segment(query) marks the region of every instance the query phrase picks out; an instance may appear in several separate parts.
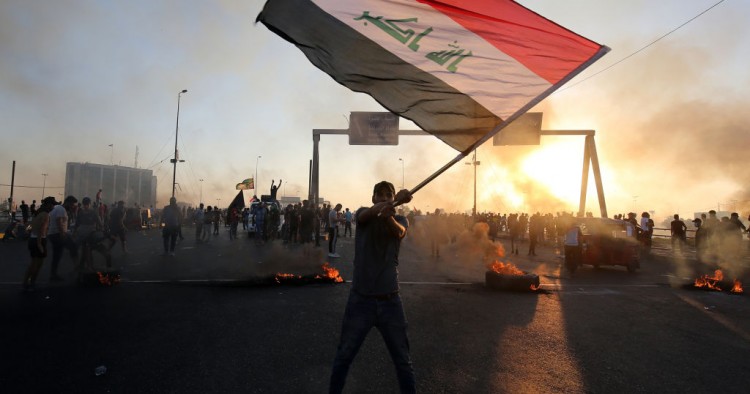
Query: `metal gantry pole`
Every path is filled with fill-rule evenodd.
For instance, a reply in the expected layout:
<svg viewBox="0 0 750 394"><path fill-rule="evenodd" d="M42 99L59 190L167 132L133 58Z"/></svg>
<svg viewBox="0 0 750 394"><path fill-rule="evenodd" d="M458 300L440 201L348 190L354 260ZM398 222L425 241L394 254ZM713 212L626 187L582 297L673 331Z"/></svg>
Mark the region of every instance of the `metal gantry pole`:
<svg viewBox="0 0 750 394"><path fill-rule="evenodd" d="M312 180L311 199L314 207L318 207L319 193L319 150L320 134L313 133L313 150L312 173Z"/></svg>
<svg viewBox="0 0 750 394"><path fill-rule="evenodd" d="M586 136L586 142L589 147L589 151L594 178L600 209L601 217L608 217L602 182L599 162L595 144L594 140L594 136Z"/></svg>

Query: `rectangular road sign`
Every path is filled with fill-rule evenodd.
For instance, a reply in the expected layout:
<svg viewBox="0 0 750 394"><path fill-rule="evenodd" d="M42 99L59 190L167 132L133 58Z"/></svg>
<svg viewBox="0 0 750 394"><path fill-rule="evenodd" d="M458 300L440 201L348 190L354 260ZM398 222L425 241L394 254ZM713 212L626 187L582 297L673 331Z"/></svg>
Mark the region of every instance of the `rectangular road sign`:
<svg viewBox="0 0 750 394"><path fill-rule="evenodd" d="M349 145L398 145L399 139L398 131L399 129L399 117L391 112L351 112L349 122Z"/></svg>
<svg viewBox="0 0 750 394"><path fill-rule="evenodd" d="M525 113L503 129L493 137L493 146L522 145L539 145L542 120L543 113L539 112L532 112L530 113Z"/></svg>

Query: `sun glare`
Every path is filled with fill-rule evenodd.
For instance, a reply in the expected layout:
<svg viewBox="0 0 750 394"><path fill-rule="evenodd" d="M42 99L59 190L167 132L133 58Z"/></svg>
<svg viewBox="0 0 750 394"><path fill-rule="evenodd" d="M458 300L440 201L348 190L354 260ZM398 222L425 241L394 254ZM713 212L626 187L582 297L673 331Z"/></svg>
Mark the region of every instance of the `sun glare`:
<svg viewBox="0 0 750 394"><path fill-rule="evenodd" d="M542 145L523 160L521 167L523 171L527 176L548 189L551 194L568 203L576 205L579 198L583 157L583 139L572 139L568 141L560 140L543 141Z"/></svg>
<svg viewBox="0 0 750 394"><path fill-rule="evenodd" d="M507 169L494 164L490 164L488 170L485 174L481 184L486 185L481 190L480 200L492 206L495 204L501 204L500 209L504 211L510 210L514 211L523 208L525 203L524 197L522 192L516 189L512 182L497 182L498 179L503 180L511 179L512 176Z"/></svg>

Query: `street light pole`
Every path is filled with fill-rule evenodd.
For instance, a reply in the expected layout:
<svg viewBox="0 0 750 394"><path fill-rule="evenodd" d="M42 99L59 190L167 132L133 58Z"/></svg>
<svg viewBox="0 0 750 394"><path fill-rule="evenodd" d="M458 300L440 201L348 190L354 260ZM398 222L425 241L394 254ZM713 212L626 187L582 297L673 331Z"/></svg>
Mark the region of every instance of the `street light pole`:
<svg viewBox="0 0 750 394"><path fill-rule="evenodd" d="M46 182L47 173L42 173L44 174L40 174L44 177L42 193L42 200L46 197L44 196L45 192Z"/></svg>
<svg viewBox="0 0 750 394"><path fill-rule="evenodd" d="M402 180L401 189L404 189L405 187L404 167L404 160L401 158L399 158L399 161L401 161L402 167Z"/></svg>
<svg viewBox="0 0 750 394"><path fill-rule="evenodd" d="M476 201L477 191L476 176L477 170L477 166L480 165L480 162L476 160L476 148L473 153L473 155L472 162L468 163L464 163L467 165L473 165L474 167L474 189L473 208L472 212L474 217L476 217L477 205Z"/></svg>
<svg viewBox="0 0 750 394"><path fill-rule="evenodd" d="M255 194L257 197L258 192L257 192L259 184L258 177L258 164L259 160L262 156L258 155L256 159L256 169L254 183Z"/></svg>
<svg viewBox="0 0 750 394"><path fill-rule="evenodd" d="M199 204L203 202L202 199L202 186L204 179L199 179L200 183L200 191Z"/></svg>
<svg viewBox="0 0 750 394"><path fill-rule="evenodd" d="M188 91L184 89L178 93L178 100L176 121L175 142L174 159L172 159L173 165L173 178L172 197L176 196L175 195L176 177L176 166L179 159L178 156L178 138L179 120L180 102L181 94Z"/></svg>

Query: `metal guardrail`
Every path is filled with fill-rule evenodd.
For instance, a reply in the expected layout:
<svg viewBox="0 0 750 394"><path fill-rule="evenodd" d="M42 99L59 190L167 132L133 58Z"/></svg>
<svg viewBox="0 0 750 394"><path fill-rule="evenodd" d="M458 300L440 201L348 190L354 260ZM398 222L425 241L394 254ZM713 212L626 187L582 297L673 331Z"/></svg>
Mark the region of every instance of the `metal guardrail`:
<svg viewBox="0 0 750 394"><path fill-rule="evenodd" d="M5 226L10 223L10 212L8 211L0 211L0 223L2 226L3 230ZM17 212L16 216L17 220L19 218L19 214Z"/></svg>
<svg viewBox="0 0 750 394"><path fill-rule="evenodd" d="M654 231L651 237L671 238L671 228L660 228L654 227L653 229ZM686 232L687 238L690 239L695 237L694 233L697 231L689 228Z"/></svg>

